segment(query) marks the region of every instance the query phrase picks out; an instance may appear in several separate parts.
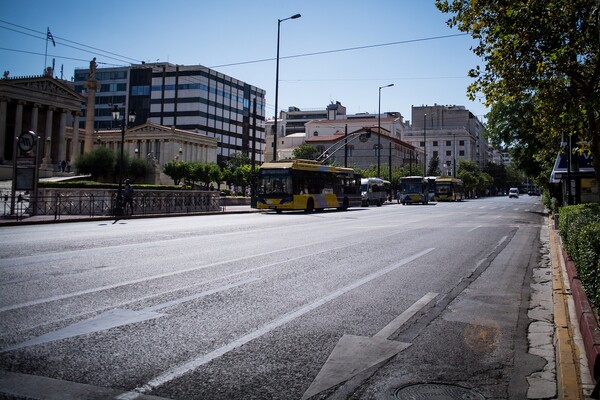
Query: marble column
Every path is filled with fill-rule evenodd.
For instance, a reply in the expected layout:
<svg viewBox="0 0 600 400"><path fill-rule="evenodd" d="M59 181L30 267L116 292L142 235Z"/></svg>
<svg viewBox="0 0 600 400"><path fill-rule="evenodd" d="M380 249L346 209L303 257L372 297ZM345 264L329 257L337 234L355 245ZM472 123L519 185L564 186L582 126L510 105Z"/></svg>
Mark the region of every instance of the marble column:
<svg viewBox="0 0 600 400"><path fill-rule="evenodd" d="M86 83L87 93L87 102L85 131L84 144L84 153L90 152L93 148L94 120L95 121L94 115L95 111L95 95L97 90L101 88L101 84L94 78L90 77Z"/></svg>
<svg viewBox="0 0 600 400"><path fill-rule="evenodd" d="M79 157L81 149L79 141L79 121L80 113L76 112L72 114L74 118L72 139L71 158L70 163L74 163L77 158Z"/></svg>
<svg viewBox="0 0 600 400"><path fill-rule="evenodd" d="M42 106L38 103L34 103L33 106L31 115L30 130L34 132L37 136L38 134L38 125L39 107Z"/></svg>
<svg viewBox="0 0 600 400"><path fill-rule="evenodd" d="M55 107L49 107L47 111L46 121L45 134L44 140L48 146L45 146L45 154L43 159L43 163L48 167L52 164L52 157L51 153L52 145L52 136L53 116L56 109Z"/></svg>
<svg viewBox="0 0 600 400"><path fill-rule="evenodd" d="M59 127L58 138L58 162L65 160L66 162L66 130L67 110L61 110Z"/></svg>
<svg viewBox="0 0 600 400"><path fill-rule="evenodd" d="M23 107L25 103L24 101L18 101L17 104L15 116L15 121L14 138L16 144L16 138L20 136L22 132L23 120ZM12 154L12 159L16 158L16 154Z"/></svg>

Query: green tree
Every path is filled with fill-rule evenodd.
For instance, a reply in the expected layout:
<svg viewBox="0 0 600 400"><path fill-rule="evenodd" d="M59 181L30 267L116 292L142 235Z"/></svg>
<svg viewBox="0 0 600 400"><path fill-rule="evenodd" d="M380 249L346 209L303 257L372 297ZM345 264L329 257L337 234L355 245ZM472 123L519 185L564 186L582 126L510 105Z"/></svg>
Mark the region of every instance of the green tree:
<svg viewBox="0 0 600 400"><path fill-rule="evenodd" d="M469 75L475 80L469 86L467 91L470 98L474 99L482 92L488 107L497 103L521 106L529 101L533 107L532 128L540 131L528 132L520 138L524 144L535 146L535 141L539 140L550 152L555 151L562 135L576 135L579 139L578 148L580 152L590 152L593 156L596 175L600 177L600 12L597 0L557 0L535 1L508 0L503 1L453 0L436 0L436 6L443 12L451 14L447 24L469 34L479 42L472 50L486 63L483 67L477 66L470 70ZM544 153L529 154L533 157L544 158Z"/></svg>
<svg viewBox="0 0 600 400"><path fill-rule="evenodd" d="M212 183L216 183L218 185L222 181L223 173L220 167L215 163L197 163L194 169L194 176L197 181L201 182L206 189L210 188Z"/></svg>
<svg viewBox="0 0 600 400"><path fill-rule="evenodd" d="M143 180L147 175L150 168L149 163L147 159L143 158L133 157L135 158L130 159L127 168L127 172L126 176L130 178L134 182L139 180Z"/></svg>
<svg viewBox="0 0 600 400"><path fill-rule="evenodd" d="M299 146L293 150L292 155L293 158L298 159L314 160L317 157L318 153L317 149L311 144L304 143Z"/></svg>
<svg viewBox="0 0 600 400"><path fill-rule="evenodd" d="M427 170L427 176L437 176L441 175L440 166L440 161L438 157L432 157L430 160Z"/></svg>
<svg viewBox="0 0 600 400"><path fill-rule="evenodd" d="M190 164L186 162L180 161L171 161L163 165L163 172L173 180L175 185L180 185L181 181L187 178L191 175L191 171Z"/></svg>
<svg viewBox="0 0 600 400"><path fill-rule="evenodd" d="M114 151L106 147L100 147L78 157L75 162L75 167L79 174L90 174L93 181L97 181L99 177L107 177L114 176L116 157Z"/></svg>

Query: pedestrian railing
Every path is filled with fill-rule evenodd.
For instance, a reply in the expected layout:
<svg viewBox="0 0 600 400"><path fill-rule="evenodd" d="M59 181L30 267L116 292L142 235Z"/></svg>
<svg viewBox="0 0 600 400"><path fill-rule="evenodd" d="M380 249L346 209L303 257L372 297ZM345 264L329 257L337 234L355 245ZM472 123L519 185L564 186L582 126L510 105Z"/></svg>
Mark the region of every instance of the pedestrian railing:
<svg viewBox="0 0 600 400"><path fill-rule="evenodd" d="M107 216L113 215L117 204L117 190L91 189L84 190L76 189L39 189L36 197L26 193L16 195L14 202L10 194L2 194L0 199L3 203L3 216L11 216L19 219L25 216L40 215L52 216L56 219L66 215L76 215L84 217ZM123 210L128 214L136 214L140 215L180 213L215 212L224 210L219 192L212 191L164 190L136 190L133 199L133 207L128 206Z"/></svg>

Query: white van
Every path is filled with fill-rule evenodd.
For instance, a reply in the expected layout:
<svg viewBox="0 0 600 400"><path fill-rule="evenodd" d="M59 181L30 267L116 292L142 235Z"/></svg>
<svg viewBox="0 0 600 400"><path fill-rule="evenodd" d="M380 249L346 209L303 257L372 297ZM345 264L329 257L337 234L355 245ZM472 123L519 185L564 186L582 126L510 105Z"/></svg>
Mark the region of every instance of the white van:
<svg viewBox="0 0 600 400"><path fill-rule="evenodd" d="M384 204L386 200L387 196L384 180L379 178L362 178L361 181L361 186L362 206L369 206L373 204L377 205L378 207Z"/></svg>
<svg viewBox="0 0 600 400"><path fill-rule="evenodd" d="M519 198L519 189L517 188L510 188L509 191L509 198L515 197L513 198Z"/></svg>

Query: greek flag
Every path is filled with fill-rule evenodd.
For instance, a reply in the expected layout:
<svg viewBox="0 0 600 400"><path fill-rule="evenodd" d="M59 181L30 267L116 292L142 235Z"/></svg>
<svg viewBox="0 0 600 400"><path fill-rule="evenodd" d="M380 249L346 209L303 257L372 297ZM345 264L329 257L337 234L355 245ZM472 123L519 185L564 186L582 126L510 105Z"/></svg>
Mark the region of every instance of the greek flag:
<svg viewBox="0 0 600 400"><path fill-rule="evenodd" d="M51 33L49 29L49 26L47 29L47 40L51 40L53 44L54 48L56 46L55 41L52 34Z"/></svg>

